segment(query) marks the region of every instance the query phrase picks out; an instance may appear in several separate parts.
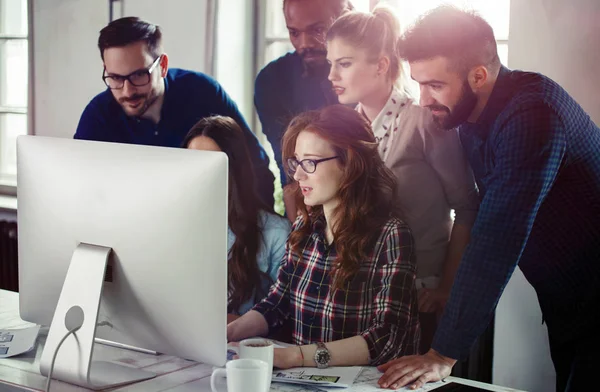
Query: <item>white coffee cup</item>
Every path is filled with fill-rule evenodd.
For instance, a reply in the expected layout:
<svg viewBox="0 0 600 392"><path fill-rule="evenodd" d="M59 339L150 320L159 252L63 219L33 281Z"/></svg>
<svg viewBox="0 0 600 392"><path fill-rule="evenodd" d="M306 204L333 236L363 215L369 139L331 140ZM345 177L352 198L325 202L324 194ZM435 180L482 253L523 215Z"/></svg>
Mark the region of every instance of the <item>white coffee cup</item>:
<svg viewBox="0 0 600 392"><path fill-rule="evenodd" d="M238 359L227 362L225 369L221 368L213 370L211 377L211 386L212 392L218 392L216 385L216 380L218 376L227 377L227 392L237 392L260 391L266 390L266 375L272 373L266 362L255 359Z"/></svg>
<svg viewBox="0 0 600 392"><path fill-rule="evenodd" d="M254 359L261 360L267 363L269 370L266 381L267 382L265 392L269 392L272 378L274 347L273 342L267 339L261 338L252 338L250 339L245 339L239 343L239 358L244 359Z"/></svg>

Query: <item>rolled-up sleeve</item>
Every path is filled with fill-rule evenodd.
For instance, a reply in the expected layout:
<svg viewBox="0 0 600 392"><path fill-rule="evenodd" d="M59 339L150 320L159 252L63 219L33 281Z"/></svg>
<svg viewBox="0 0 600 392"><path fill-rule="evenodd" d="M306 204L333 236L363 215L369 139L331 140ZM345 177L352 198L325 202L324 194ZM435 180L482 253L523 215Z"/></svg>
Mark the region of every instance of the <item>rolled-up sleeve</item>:
<svg viewBox="0 0 600 392"><path fill-rule="evenodd" d="M420 333L417 309L415 281L416 269L413 240L411 233L407 226L396 225L388 233L383 240L384 242L379 255L374 275L374 282L377 288L374 297L375 308L373 315L371 326L361 334L369 348L370 365L379 365L399 356L415 354L418 347Z"/></svg>

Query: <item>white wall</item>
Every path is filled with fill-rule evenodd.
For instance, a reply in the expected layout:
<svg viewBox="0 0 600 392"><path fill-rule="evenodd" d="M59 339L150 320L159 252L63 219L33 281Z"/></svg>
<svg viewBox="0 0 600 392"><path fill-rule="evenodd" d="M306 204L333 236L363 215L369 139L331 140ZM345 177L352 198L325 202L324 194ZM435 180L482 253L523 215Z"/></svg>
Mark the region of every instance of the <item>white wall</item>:
<svg viewBox="0 0 600 392"><path fill-rule="evenodd" d="M600 125L600 76L599 71L600 58L600 0L511 0L511 7L508 64L509 68L535 71L547 75L563 86L584 108L596 123ZM541 313L535 292L518 269L509 283L499 303L496 314L493 378L494 383L534 392L545 392L554 391L555 375L549 352L546 326L541 324Z"/></svg>
<svg viewBox="0 0 600 392"><path fill-rule="evenodd" d="M494 337L493 383L499 385L531 392L550 392L555 390L555 372L551 361L546 326L541 324L542 316L537 297L533 288L526 280L521 271L517 269L513 275L502 296L496 310Z"/></svg>
<svg viewBox="0 0 600 392"><path fill-rule="evenodd" d="M163 33L163 44L165 52L169 57L170 67L187 69L212 74L212 68L211 50L212 50L211 34L208 30L213 28L212 23L208 23L209 6L217 0L122 0L122 14L115 15L114 19L124 16L137 16L159 25Z"/></svg>
<svg viewBox="0 0 600 392"><path fill-rule="evenodd" d="M108 22L108 6L106 1L63 0L32 0L33 42L33 108L31 108L33 123L33 133L38 135L62 137L73 137L81 113L91 98L105 88L102 78L102 65L97 46L98 33Z"/></svg>
<svg viewBox="0 0 600 392"><path fill-rule="evenodd" d="M597 124L600 124L600 64L600 0L511 0L509 51L509 67L540 72L550 77L566 89L583 107Z"/></svg>

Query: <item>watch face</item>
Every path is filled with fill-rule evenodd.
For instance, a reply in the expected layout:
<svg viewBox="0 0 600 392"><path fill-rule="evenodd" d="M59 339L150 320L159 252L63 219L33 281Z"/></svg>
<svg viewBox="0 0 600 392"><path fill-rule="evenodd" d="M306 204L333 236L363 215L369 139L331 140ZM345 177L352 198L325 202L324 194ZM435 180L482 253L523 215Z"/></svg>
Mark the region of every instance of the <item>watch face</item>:
<svg viewBox="0 0 600 392"><path fill-rule="evenodd" d="M326 364L329 362L330 358L329 352L326 350L319 350L316 354L316 361L321 364Z"/></svg>

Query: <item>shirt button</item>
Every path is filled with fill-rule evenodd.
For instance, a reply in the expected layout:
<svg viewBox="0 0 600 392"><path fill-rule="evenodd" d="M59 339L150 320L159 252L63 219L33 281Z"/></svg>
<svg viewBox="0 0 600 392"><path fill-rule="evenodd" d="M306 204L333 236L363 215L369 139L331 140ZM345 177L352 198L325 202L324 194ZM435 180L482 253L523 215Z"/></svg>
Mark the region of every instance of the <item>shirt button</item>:
<svg viewBox="0 0 600 392"><path fill-rule="evenodd" d="M160 133L157 131L155 131L154 134L156 136Z"/></svg>

